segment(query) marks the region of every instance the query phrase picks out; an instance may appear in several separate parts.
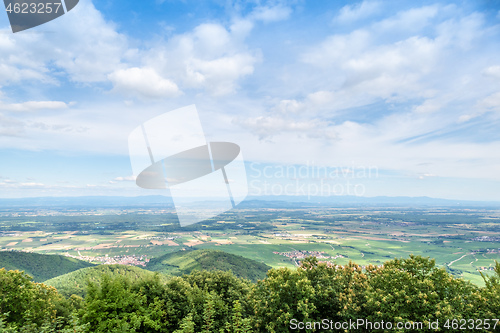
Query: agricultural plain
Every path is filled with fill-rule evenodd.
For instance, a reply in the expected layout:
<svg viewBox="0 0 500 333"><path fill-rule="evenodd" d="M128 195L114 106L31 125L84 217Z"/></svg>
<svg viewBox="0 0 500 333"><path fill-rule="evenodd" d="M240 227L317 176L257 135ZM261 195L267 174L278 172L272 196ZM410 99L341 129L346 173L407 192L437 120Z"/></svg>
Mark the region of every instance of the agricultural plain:
<svg viewBox="0 0 500 333"><path fill-rule="evenodd" d="M234 210L211 220L183 228L179 226L173 210L153 208L57 209L3 209L0 213L0 251L23 251L47 254L61 254L96 263L123 264L143 266L152 258L187 248L202 249L216 249L250 258L274 267L295 266L306 256L313 255L324 261L341 264L353 261L361 265L379 265L393 257L407 257L411 254L434 257L438 265L459 276L482 285L481 271L488 274L494 265L495 260L500 261L500 210L494 208L404 207L361 207L352 208L302 207L289 207L243 208Z"/></svg>

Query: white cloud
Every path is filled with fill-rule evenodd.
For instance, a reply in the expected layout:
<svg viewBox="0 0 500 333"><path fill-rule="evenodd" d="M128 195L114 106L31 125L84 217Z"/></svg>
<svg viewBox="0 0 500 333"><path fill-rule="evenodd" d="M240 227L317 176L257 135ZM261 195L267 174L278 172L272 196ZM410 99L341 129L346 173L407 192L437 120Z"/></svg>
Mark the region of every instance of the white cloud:
<svg viewBox="0 0 500 333"><path fill-rule="evenodd" d="M198 25L193 31L173 37L165 43L159 44L149 50L144 58L145 66L153 68L162 75L170 77L184 90L189 89L204 89L213 95L220 96L234 93L237 89L239 80L253 73L255 64L261 59L257 51L252 52L247 50L241 39L246 34L245 29L251 29L248 25L232 24L233 30L228 30L219 24L212 23Z"/></svg>
<svg viewBox="0 0 500 333"><path fill-rule="evenodd" d="M244 146L245 157L280 163L304 163L309 160L324 165L350 165L354 162L363 165L376 165L379 169L421 176L430 180L434 174L443 177L472 177L498 179L499 158L490 153L499 147L498 141L484 144L489 138L464 124L457 124L458 117L470 110L483 108L490 114L499 107L498 89L489 77L497 78L498 69L494 50L498 50L498 29L489 27L480 14L461 12L459 8L436 5L402 11L377 22L361 23L352 31L332 34L305 51L299 58L304 64L283 65L285 73L279 99L266 100L267 109L247 118L239 118L234 122L244 128L247 135L269 140L264 140ZM321 133L322 129L329 129L332 140L325 135L311 136L314 131ZM481 142L473 142L480 137Z"/></svg>
<svg viewBox="0 0 500 333"><path fill-rule="evenodd" d="M116 71L108 75L108 77L114 86L113 90L126 95L130 94L145 98L155 98L174 97L180 95L181 93L175 83L167 79L163 78L152 68L135 68L121 69Z"/></svg>
<svg viewBox="0 0 500 333"><path fill-rule="evenodd" d="M241 43L243 42L245 38L247 38L251 31L254 27L254 23L252 20L248 19L238 19L233 22L229 28L230 33L232 37L235 41L239 41Z"/></svg>
<svg viewBox="0 0 500 333"><path fill-rule="evenodd" d="M351 5L347 5L342 8L339 13L335 18L334 21L343 24L350 23L359 20L364 19L375 14L379 12L381 8L381 4L379 2L371 1L363 1L363 2L356 4Z"/></svg>
<svg viewBox="0 0 500 333"><path fill-rule="evenodd" d="M491 66L485 69L484 69L482 73L486 76L500 79L500 66L498 65L494 65L496 66Z"/></svg>
<svg viewBox="0 0 500 333"><path fill-rule="evenodd" d="M218 58L213 60L192 59L188 65L188 77L194 86L202 86L213 94L217 96L229 94L235 91L237 87L237 81L243 77L253 73L254 69L255 57L249 54L236 54L236 55Z"/></svg>
<svg viewBox="0 0 500 333"><path fill-rule="evenodd" d="M67 109L69 105L64 102L58 101L28 101L28 102L8 104L4 104L0 102L0 109L3 110L22 112L25 112L41 110L54 110Z"/></svg>
<svg viewBox="0 0 500 333"><path fill-rule="evenodd" d="M331 68L335 75L344 77L344 84L340 89L355 89L359 95L367 94L375 97L388 98L396 94L403 94L417 97L423 89L419 81L426 75L430 74L437 61L440 46L433 41L425 37L412 37L392 44L376 46L371 46L371 32L359 30L348 35L334 36L329 38L316 49L304 55L304 61L313 65L325 68Z"/></svg>
<svg viewBox="0 0 500 333"><path fill-rule="evenodd" d="M305 52L302 56L302 60L307 63L320 67L334 67L339 65L355 56L358 56L367 49L370 44L371 38L371 34L365 30L356 30L348 34L342 35L337 34L328 37L320 45L313 47L311 51Z"/></svg>
<svg viewBox="0 0 500 333"><path fill-rule="evenodd" d="M380 33L384 32L388 33L392 32L397 34L403 32L415 32L419 33L424 28L430 25L432 21L432 19L436 17L440 9L438 5L433 5L429 6L425 6L406 10L400 12L395 15L375 23L374 23L372 28L376 30Z"/></svg>
<svg viewBox="0 0 500 333"><path fill-rule="evenodd" d="M79 133L84 133L88 131L89 127L79 126L76 124L68 124L52 123L48 123L40 121L36 121L34 122L30 122L25 126L33 130L48 131L52 132Z"/></svg>
<svg viewBox="0 0 500 333"><path fill-rule="evenodd" d="M436 99L427 99L421 104L415 107L414 110L417 113L429 113L438 111L445 105L442 100Z"/></svg>
<svg viewBox="0 0 500 333"><path fill-rule="evenodd" d="M18 184L22 187L31 188L37 188L44 187L46 186L42 183L31 182L25 182L27 183L22 183Z"/></svg>
<svg viewBox="0 0 500 333"><path fill-rule="evenodd" d="M12 117L6 116L5 116L0 113L0 137L14 137L23 135L25 123L22 121Z"/></svg>
<svg viewBox="0 0 500 333"><path fill-rule="evenodd" d="M255 8L249 16L250 19L266 22L274 22L283 20L288 19L292 11L290 7L285 6L281 5L271 7L267 6L262 6Z"/></svg>
<svg viewBox="0 0 500 333"><path fill-rule="evenodd" d="M131 52L129 48L126 36L116 32L115 26L111 23L106 21L100 12L96 10L91 1L82 1L69 13L57 20L58 33L48 35L46 43L41 49L46 53L48 49L53 48L50 55L58 66L64 69L71 79L78 82L90 82L105 81L107 75L117 69Z"/></svg>
<svg viewBox="0 0 500 333"><path fill-rule="evenodd" d="M466 122L480 115L479 113L475 114L467 114L459 116L458 121L459 123Z"/></svg>
<svg viewBox="0 0 500 333"><path fill-rule="evenodd" d="M114 181L135 181L136 179L136 177L134 176L128 176L124 177L117 177L112 180Z"/></svg>
<svg viewBox="0 0 500 333"><path fill-rule="evenodd" d="M246 18L235 19L228 29L217 23L204 23L196 26L192 31L172 36L168 41L161 40L146 47L136 48L131 46L132 42L126 35L118 33L114 24L105 20L103 16L93 5L91 1L82 1L69 13L43 26L47 29L57 31L53 33L0 34L0 85L7 84L39 81L46 84L59 85L61 76L66 76L70 81L87 84L112 80L116 89L126 92L132 91L145 98L169 97L178 96L177 89L201 89L218 96L234 93L238 88L238 81L253 73L255 64L262 59L258 50L249 51L243 42L257 21L269 21L285 19L290 13L290 8L280 5L272 7L258 7ZM141 82L147 77L160 84L156 89L144 88L132 81ZM130 79L126 78L125 74L134 76Z"/></svg>
<svg viewBox="0 0 500 333"><path fill-rule="evenodd" d="M466 122L478 117L486 113L491 112L498 112L500 115L500 91L490 95L478 101L470 113L464 114L459 117L458 122Z"/></svg>
<svg viewBox="0 0 500 333"><path fill-rule="evenodd" d="M191 34L187 34L181 37L183 43L189 43L192 50L198 53L196 55L204 55L210 58L217 57L223 54L227 50L232 48L230 33L222 26L218 24L202 24L197 26Z"/></svg>
<svg viewBox="0 0 500 333"><path fill-rule="evenodd" d="M485 108L488 109L495 110L499 110L500 112L500 92L497 92L485 98L481 101L479 103L480 106Z"/></svg>
<svg viewBox="0 0 500 333"><path fill-rule="evenodd" d="M300 136L305 135L310 138L321 138L331 140L337 137L336 133L330 129L327 123L321 121L311 120L294 120L284 117L280 117L276 116L272 117L267 117L261 116L257 117L244 119L236 119L233 123L241 126L249 130L260 137L260 139L269 139L283 134L284 133L292 133Z"/></svg>
<svg viewBox="0 0 500 333"><path fill-rule="evenodd" d="M55 80L51 79L47 74L47 70L43 64L40 64L40 67L28 68L21 68L16 64L8 64L9 61L4 59L8 57L2 57L0 53L0 59L6 61L0 65L0 84L4 84L17 83L26 80L34 80L39 81L43 83L49 83L54 84ZM6 34L0 34L0 39Z"/></svg>
<svg viewBox="0 0 500 333"><path fill-rule="evenodd" d="M296 114L302 111L305 111L305 106L303 102L300 102L296 100L281 100L277 106L274 109L276 112L284 114Z"/></svg>
<svg viewBox="0 0 500 333"><path fill-rule="evenodd" d="M313 107L324 107L331 111L370 104L378 101L395 102L408 102L414 100L425 99L412 109L416 112L425 113L436 111L447 112L449 102L462 100L464 106L467 102L471 108L475 98L489 92L491 88L479 89L472 82L478 78L477 65L481 63L482 54L476 54L472 46L492 39L495 35L494 31L485 27L484 17L477 13L460 15L454 6L443 7L438 5L434 5L406 10L348 33L331 35L322 42L311 48L302 55L301 60L319 70L315 81L329 80L330 85L309 93L305 102L309 101ZM495 76L497 69L494 65L482 71L484 75ZM468 57L469 61L462 62Z"/></svg>
<svg viewBox="0 0 500 333"><path fill-rule="evenodd" d="M0 182L0 188L3 188L7 190L18 189L39 189L48 187L48 186L42 183L32 182L20 182L9 180L5 180L4 182Z"/></svg>
<svg viewBox="0 0 500 333"><path fill-rule="evenodd" d="M107 75L121 66L123 59L127 57L129 53L126 36L116 32L114 26L105 20L100 12L96 10L91 1L82 1L70 13L44 25L44 28L54 33L35 32L15 34L7 33L0 33L0 83L19 83L25 81L39 81L43 83L58 84L61 69L71 81L80 82L94 82L105 81Z"/></svg>
<svg viewBox="0 0 500 333"><path fill-rule="evenodd" d="M463 17L449 19L437 25L436 30L438 34L436 40L443 45L455 47L458 51L462 52L465 50L470 50L485 35L489 34L488 30L484 26L485 21L484 16L479 13L473 13Z"/></svg>

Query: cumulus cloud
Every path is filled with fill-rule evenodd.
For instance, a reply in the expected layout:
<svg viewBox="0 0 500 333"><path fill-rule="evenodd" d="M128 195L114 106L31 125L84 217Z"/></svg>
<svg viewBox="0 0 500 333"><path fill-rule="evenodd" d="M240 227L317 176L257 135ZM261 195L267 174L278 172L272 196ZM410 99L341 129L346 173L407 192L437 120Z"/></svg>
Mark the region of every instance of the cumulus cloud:
<svg viewBox="0 0 500 333"><path fill-rule="evenodd" d="M237 87L237 80L243 77L253 73L254 69L255 57L249 54L236 54L231 56L226 56L211 60L207 60L192 58L188 65L188 80L195 86L202 86L215 95L225 95L234 92Z"/></svg>
<svg viewBox="0 0 500 333"><path fill-rule="evenodd" d="M180 95L181 93L175 83L162 77L152 68L140 68L135 67L127 69L120 69L108 75L108 77L114 86L113 90L124 94L125 95L133 94L145 98L153 98L174 97Z"/></svg>
<svg viewBox="0 0 500 333"><path fill-rule="evenodd" d="M336 75L343 75L344 83L339 89L356 89L359 95L368 94L376 98L388 98L396 94L410 96L417 96L423 91L420 82L423 77L430 74L437 61L439 46L432 40L426 37L412 37L391 44L372 46L371 41L371 33L367 31L356 31L347 35L333 36L329 38L313 51L304 55L303 60L307 63L336 71Z"/></svg>
<svg viewBox="0 0 500 333"><path fill-rule="evenodd" d="M71 80L78 82L94 82L105 81L108 74L120 66L134 50L129 47L126 36L117 32L114 24L106 21L102 15L93 5L90 1L83 1L69 14L62 17L60 22L53 22L59 25L57 34L49 34L46 42L50 45L43 45L40 51L53 48L49 55L54 60L55 64L63 69L69 76Z"/></svg>
<svg viewBox="0 0 500 333"><path fill-rule="evenodd" d="M63 71L71 81L87 83L105 81L109 73L120 67L123 60L130 52L125 36L116 32L115 27L104 19L101 13L97 11L91 1L82 1L68 14L48 23L44 27L57 33L48 33L0 34L0 84L35 80L44 83L57 84L60 80L52 73Z"/></svg>
<svg viewBox="0 0 500 333"><path fill-rule="evenodd" d="M241 30L229 30L219 24L211 23L198 25L193 31L173 37L164 44L158 45L148 51L144 61L146 65L155 69L161 74L167 75L172 78L184 89L204 89L213 95L220 96L230 94L237 90L239 80L253 73L255 64L261 59L258 51L250 51L241 43Z"/></svg>
<svg viewBox="0 0 500 333"><path fill-rule="evenodd" d="M58 33L0 34L0 84L18 84L38 81L46 84L59 85L63 74L72 82L89 84L111 80L115 87L115 91L127 93L133 92L139 96L146 98L171 97L179 95L180 89L203 89L216 96L231 94L238 89L238 81L254 72L255 64L262 59L258 50L249 51L243 42L257 21L269 22L287 18L291 11L288 7L280 5L274 6L258 6L245 18L235 18L228 28L218 23L204 23L185 33L173 35L167 40L161 40L146 47L132 47L132 42L127 36L118 32L114 24L106 20L90 1L83 1L68 14L43 26ZM157 84L153 88L150 79Z"/></svg>
<svg viewBox="0 0 500 333"><path fill-rule="evenodd" d="M422 103L414 108L415 112L425 113L445 108L447 101L473 97L462 93L468 88L471 77L465 79L464 74L478 76L473 71L473 62L459 64L466 57L476 58L482 55L476 55L471 47L478 44L482 37L491 39L491 32L485 26L484 18L478 13L455 16L457 8L433 5L405 10L377 22L369 23L367 27L360 27L348 33L332 35L302 55L302 61L323 71L321 79L329 75L335 79L329 90L324 89L309 94L309 99L317 104L337 104L336 108L366 105L382 100L389 102L408 102L412 100L425 99ZM495 76L498 70L494 65L482 71L484 75ZM346 103L335 103L340 100L351 101ZM439 100L435 98L436 94L440 95ZM457 72L457 66L462 67Z"/></svg>

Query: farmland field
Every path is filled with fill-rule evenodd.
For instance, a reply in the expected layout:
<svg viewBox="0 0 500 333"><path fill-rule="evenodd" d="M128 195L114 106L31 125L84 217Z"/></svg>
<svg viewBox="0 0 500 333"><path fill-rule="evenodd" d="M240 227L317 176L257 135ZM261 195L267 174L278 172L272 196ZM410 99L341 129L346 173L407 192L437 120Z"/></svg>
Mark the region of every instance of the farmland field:
<svg viewBox="0 0 500 333"><path fill-rule="evenodd" d="M491 208L418 208L390 207L337 208L319 207L278 208L237 209L211 220L183 228L179 227L173 210L145 209L68 209L40 210L5 209L0 212L0 250L5 251L13 250L35 252L45 254L62 254L94 262L143 264L150 258L187 248L217 249L263 262L273 267L294 266L305 256L314 255L325 261L346 264L351 260L361 265L373 264L378 265L395 257L407 257L412 254L435 258L438 265L445 268L457 276L461 276L478 284L483 282L478 270L488 273L495 260L500 261L500 210Z"/></svg>

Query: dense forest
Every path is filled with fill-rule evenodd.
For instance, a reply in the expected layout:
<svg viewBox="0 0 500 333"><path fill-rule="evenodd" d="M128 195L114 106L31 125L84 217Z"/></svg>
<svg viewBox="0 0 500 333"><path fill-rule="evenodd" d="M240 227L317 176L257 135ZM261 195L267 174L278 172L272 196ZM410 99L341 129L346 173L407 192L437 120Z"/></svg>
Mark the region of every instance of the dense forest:
<svg viewBox="0 0 500 333"><path fill-rule="evenodd" d="M169 253L159 257L150 259L146 267L147 270L160 272L166 275L171 275L178 276L188 274L194 270L206 270L211 271L215 270L230 271L237 277L248 279L253 282L265 278L267 271L272 268L265 264L237 255L218 250L202 249L204 250L194 250L180 251Z"/></svg>
<svg viewBox="0 0 500 333"><path fill-rule="evenodd" d="M66 297L73 295L77 295L81 297L85 297L90 282L99 283L103 275L106 275L110 277L119 276L133 282L137 280L145 280L155 275L155 273L134 266L120 265L114 264L116 265L97 265L99 266L85 268L52 278L43 282L46 285L55 287L60 294ZM164 280L168 276L161 275L160 277Z"/></svg>
<svg viewBox="0 0 500 333"><path fill-rule="evenodd" d="M18 270L23 271L31 276L35 282L40 282L74 271L87 267L93 267L95 265L88 262L60 255L48 255L16 251L0 251L0 268L4 268L7 270Z"/></svg>
<svg viewBox="0 0 500 333"><path fill-rule="evenodd" d="M84 299L78 295L63 296L56 288L33 281L25 272L0 270L0 332L230 332L288 332L292 331L311 332L319 331L372 332L377 330L364 327L339 329L316 326L326 319L331 323L355 322L359 320L389 323L423 323L424 331L430 331L427 326L438 321L441 331L464 332L463 325L481 326L483 332L498 332L500 324L494 329L495 322L500 316L500 264L496 264L495 275L484 277L486 286L480 287L455 277L441 268L436 267L434 259L411 256L405 259L393 259L380 266L361 267L353 263L343 266L327 265L312 257L303 261L301 266L294 269L284 268L269 270L265 278L255 283L235 276L230 272L196 270L187 275L166 278L156 272L135 279L117 269L103 272L98 279L88 280ZM411 329L399 330L392 328L393 332L411 332Z"/></svg>

